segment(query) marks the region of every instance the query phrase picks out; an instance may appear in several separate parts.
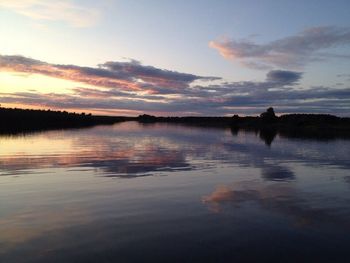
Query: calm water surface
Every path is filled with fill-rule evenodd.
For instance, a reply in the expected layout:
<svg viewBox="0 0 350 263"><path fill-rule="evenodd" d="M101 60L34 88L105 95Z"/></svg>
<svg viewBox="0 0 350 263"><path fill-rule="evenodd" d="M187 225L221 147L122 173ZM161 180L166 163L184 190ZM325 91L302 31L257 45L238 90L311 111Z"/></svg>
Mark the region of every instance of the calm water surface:
<svg viewBox="0 0 350 263"><path fill-rule="evenodd" d="M272 141L259 134L221 129L192 128L173 125L145 125L130 122L109 126L99 126L88 129L42 132L23 136L0 136L0 262L350 262L350 141L344 140L320 141L282 138L277 135Z"/></svg>

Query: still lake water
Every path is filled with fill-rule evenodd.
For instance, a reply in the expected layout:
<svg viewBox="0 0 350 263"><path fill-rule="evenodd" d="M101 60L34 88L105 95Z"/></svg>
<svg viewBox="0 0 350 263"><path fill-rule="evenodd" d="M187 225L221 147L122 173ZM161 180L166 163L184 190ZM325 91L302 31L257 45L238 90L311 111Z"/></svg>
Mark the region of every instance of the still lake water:
<svg viewBox="0 0 350 263"><path fill-rule="evenodd" d="M216 129L188 127L162 124L144 125L132 121L110 126L98 126L86 129L51 131L18 136L0 136L0 262L350 262L350 140L337 140L325 141L283 138L277 135L271 145L255 133L241 131L236 133L228 129Z"/></svg>

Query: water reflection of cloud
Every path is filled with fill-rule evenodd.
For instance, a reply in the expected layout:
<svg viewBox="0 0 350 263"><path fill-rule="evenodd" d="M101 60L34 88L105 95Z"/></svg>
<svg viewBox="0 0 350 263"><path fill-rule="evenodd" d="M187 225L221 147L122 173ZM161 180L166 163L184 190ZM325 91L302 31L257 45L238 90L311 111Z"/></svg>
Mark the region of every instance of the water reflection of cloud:
<svg viewBox="0 0 350 263"><path fill-rule="evenodd" d="M243 207L248 202L252 202L256 204L261 208L278 214L291 219L295 226L299 226L313 225L321 223L332 224L340 224L350 230L350 224L347 216L343 214L337 214L332 207L322 206L322 200L328 198L320 194L320 203L316 206L307 200L313 200L315 196L311 198L306 194L297 190L293 185L282 183L273 183L268 184L255 181L242 181L228 185L223 185L219 186L211 193L202 197L202 202L207 205L209 210L216 213L220 213L232 209L238 209Z"/></svg>
<svg viewBox="0 0 350 263"><path fill-rule="evenodd" d="M171 158L160 156L157 159L154 155L152 159L146 159L138 161L132 161L125 156L124 158L119 157L115 159L106 157L102 159L99 158L95 159L69 157L51 158L29 158L23 161L2 160L7 163L3 167L3 172L0 175L21 175L33 172L38 173L35 169L41 169L47 167L87 167L100 170L104 174L108 176L135 176L144 175L151 172L155 172L179 170L191 170L191 165L186 162L182 155L175 152ZM8 171L4 171L4 167Z"/></svg>
<svg viewBox="0 0 350 263"><path fill-rule="evenodd" d="M58 209L44 207L38 210L33 210L33 208L24 209L13 214L10 214L5 217L0 218L0 253L4 253L7 251L14 249L20 244L25 244L26 242L30 242L38 238L48 235L54 231L59 231L70 226L85 224L92 222L90 214L79 206L67 205Z"/></svg>
<svg viewBox="0 0 350 263"><path fill-rule="evenodd" d="M350 186L350 176L345 176L344 178L345 182L349 184Z"/></svg>
<svg viewBox="0 0 350 263"><path fill-rule="evenodd" d="M289 193L292 189L288 185L282 184L278 185L274 184L266 186L254 181L242 181L242 182L229 185L221 185L216 188L212 193L203 197L202 201L207 204L212 211L218 212L222 211L224 205L228 204L233 205L237 207L245 202L252 201L262 201L271 199L278 200L288 197Z"/></svg>
<svg viewBox="0 0 350 263"><path fill-rule="evenodd" d="M259 138L259 134L240 132L234 138L228 130L187 127L176 125L163 125L159 124L148 126L139 125L138 123L131 122L112 126L97 127L72 131L50 132L30 136L30 140L25 138L18 139L18 137L2 138L2 140L9 140L8 144L17 145L24 145L22 150L6 152L0 150L1 175L16 174L24 174L32 171L36 173L42 168L58 167L77 168L81 167L97 169L100 174L108 176L124 176L129 177L181 170L204 169L217 166L218 164L235 165L243 167L253 167L261 169L262 177L266 180L293 180L295 176L288 163L296 162L305 165L336 165L349 169L350 165L343 157L349 155L349 149L341 142L333 141L332 145L342 144L341 147L332 147L327 143L315 143L304 141L289 141L285 139L277 138L277 142L270 147L263 145ZM35 148L36 144L41 146L34 153L30 152L29 148ZM61 147L62 143L65 147Z"/></svg>
<svg viewBox="0 0 350 263"><path fill-rule="evenodd" d="M294 173L288 168L284 166L270 165L272 166L267 166L262 168L262 177L267 180L276 181L280 181L293 180L295 177Z"/></svg>
<svg viewBox="0 0 350 263"><path fill-rule="evenodd" d="M129 177L142 176L149 175L155 172L159 172L184 171L194 169L186 161L181 153L172 152L174 153L168 153L168 156L161 155L161 156L153 156L149 159L143 158L137 161L133 161L129 159L116 159L96 161L87 165L95 168L102 169L105 176L114 177L112 176L123 177Z"/></svg>
<svg viewBox="0 0 350 263"><path fill-rule="evenodd" d="M32 155L28 152L13 153L9 155L3 154L0 160L3 175L12 174L23 174L31 170L39 169L49 167L84 167L97 168L99 171L108 176L136 176L148 174L153 172L187 170L191 169L191 165L187 162L185 152L175 143L163 136L156 137L138 133L143 129L132 129L128 131L122 129L115 132L111 129L107 129L111 134L101 133L101 126L93 131L89 130L81 130L81 134L74 132L65 132L67 139L72 141L72 145L70 149L60 153L60 145L61 140L57 140L58 146L53 146L56 142L54 137L50 142L51 152L44 151L42 155L37 153ZM38 135L38 142L42 138ZM20 143L27 143L23 139ZM42 141L48 142L46 138ZM48 137L53 136L48 133Z"/></svg>

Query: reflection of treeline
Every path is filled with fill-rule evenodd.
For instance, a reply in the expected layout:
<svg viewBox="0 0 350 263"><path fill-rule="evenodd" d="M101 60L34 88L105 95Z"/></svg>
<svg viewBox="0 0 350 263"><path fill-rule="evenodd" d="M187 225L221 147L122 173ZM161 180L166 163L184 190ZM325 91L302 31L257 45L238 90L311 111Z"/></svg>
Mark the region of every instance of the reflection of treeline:
<svg viewBox="0 0 350 263"><path fill-rule="evenodd" d="M70 113L65 111L40 110L9 108L0 108L0 132L5 133L13 133L31 131L53 129L76 128L93 126L100 124L112 124L117 122L129 120L131 118L125 117L98 116L82 113Z"/></svg>

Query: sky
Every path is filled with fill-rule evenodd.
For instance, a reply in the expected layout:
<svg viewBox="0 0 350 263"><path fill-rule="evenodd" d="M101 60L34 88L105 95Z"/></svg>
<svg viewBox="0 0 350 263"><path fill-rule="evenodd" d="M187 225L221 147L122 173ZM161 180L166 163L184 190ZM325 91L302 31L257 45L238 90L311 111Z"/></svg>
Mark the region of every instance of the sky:
<svg viewBox="0 0 350 263"><path fill-rule="evenodd" d="M215 1L181 0L102 0L98 1L82 0L0 0L0 103L2 107L11 107L64 110L97 114L137 116L144 113L162 116L208 116L255 115L272 106L277 114L292 113L324 113L350 117L350 1L292 0L226 0Z"/></svg>

